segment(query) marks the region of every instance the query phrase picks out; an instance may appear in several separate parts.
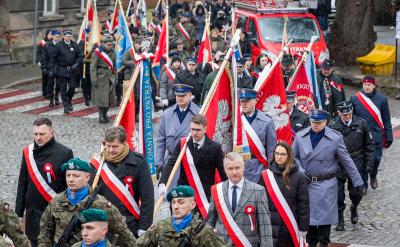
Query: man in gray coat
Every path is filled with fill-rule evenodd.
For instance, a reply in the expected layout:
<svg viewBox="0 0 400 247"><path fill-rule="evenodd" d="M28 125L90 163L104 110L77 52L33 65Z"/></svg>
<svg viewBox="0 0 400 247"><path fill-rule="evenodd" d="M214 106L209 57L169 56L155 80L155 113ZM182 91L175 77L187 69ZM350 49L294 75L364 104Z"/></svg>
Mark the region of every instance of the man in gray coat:
<svg viewBox="0 0 400 247"><path fill-rule="evenodd" d="M272 156L276 143L276 137L275 126L273 121L271 117L262 112L257 110L256 107L257 102L256 97L257 94L255 90L246 88L242 88L239 93L241 108L242 106L242 112L245 117L251 126L253 128L262 144L265 148L268 161L272 160L273 154ZM265 169L263 164L253 156L251 159L246 161L244 176L249 180L255 183L258 182L262 172Z"/></svg>
<svg viewBox="0 0 400 247"><path fill-rule="evenodd" d="M99 48L95 49L93 52L90 65L91 77L92 88L91 95L91 99L94 105L98 106L99 118L99 123L105 123L109 121L107 117L107 112L110 106L115 103L115 73L116 75L115 66L116 56L114 51L113 44L113 37L109 34L105 34L102 38L102 43Z"/></svg>
<svg viewBox="0 0 400 247"><path fill-rule="evenodd" d="M174 91L177 103L165 110L161 118L159 130L157 136L155 155L155 164L157 167L157 177L167 162L175 147L179 142L181 137L187 137L192 117L200 111L199 107L191 101L193 86L188 82L185 84L174 84ZM165 186L158 189L162 194L165 190Z"/></svg>
<svg viewBox="0 0 400 247"><path fill-rule="evenodd" d="M244 176L244 162L242 157L239 153L231 152L226 155L223 162L225 170L228 180L213 186L211 190L212 196L209 212L209 216L208 224L215 228L214 231L225 240L228 246L243 246L250 247L254 246L269 247L273 246L271 225L268 207L268 201L265 189L261 186L248 180Z"/></svg>
<svg viewBox="0 0 400 247"><path fill-rule="evenodd" d="M338 167L339 162L343 165L354 186L353 193L362 196L363 186L363 182L359 173L345 146L342 135L338 132L326 126L329 116L328 112L316 109L311 111L311 126L297 133L293 145L293 155L300 165L300 169L303 170L309 185L310 215L310 227L307 236L307 241L310 247L316 247L319 241L321 247L328 247L331 225L338 223L338 205L337 201L338 195L338 189L337 180L335 175Z"/></svg>

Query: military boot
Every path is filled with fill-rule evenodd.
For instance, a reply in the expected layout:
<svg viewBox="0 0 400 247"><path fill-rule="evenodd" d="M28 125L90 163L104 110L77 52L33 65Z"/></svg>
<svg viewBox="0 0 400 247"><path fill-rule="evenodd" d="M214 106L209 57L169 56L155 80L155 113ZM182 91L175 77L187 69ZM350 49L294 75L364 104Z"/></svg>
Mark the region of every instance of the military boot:
<svg viewBox="0 0 400 247"><path fill-rule="evenodd" d="M55 95L54 97L55 105L59 105L60 103L58 95Z"/></svg>
<svg viewBox="0 0 400 247"><path fill-rule="evenodd" d="M104 117L104 112L103 107L98 107L99 119L99 123L107 123L106 119Z"/></svg>
<svg viewBox="0 0 400 247"><path fill-rule="evenodd" d="M49 100L49 107L54 107L54 100L55 99L51 98Z"/></svg>
<svg viewBox="0 0 400 247"><path fill-rule="evenodd" d="M351 216L351 220L352 224L356 224L358 221L358 217L357 206L359 206L352 203L350 208Z"/></svg>
<svg viewBox="0 0 400 247"><path fill-rule="evenodd" d="M338 223L336 227L336 231L345 231L344 222L344 213L343 211L339 211L338 218Z"/></svg>
<svg viewBox="0 0 400 247"><path fill-rule="evenodd" d="M73 110L73 108L71 100L69 100L68 103L68 108L71 113Z"/></svg>
<svg viewBox="0 0 400 247"><path fill-rule="evenodd" d="M108 107L104 107L103 110L104 120L105 118L106 122L109 122L109 117L108 119L107 113L109 108Z"/></svg>
<svg viewBox="0 0 400 247"><path fill-rule="evenodd" d="M88 96L85 96L85 104L86 106L90 106L90 100Z"/></svg>
<svg viewBox="0 0 400 247"><path fill-rule="evenodd" d="M66 103L64 103L64 112L65 114L69 114L70 112L68 106L68 104Z"/></svg>

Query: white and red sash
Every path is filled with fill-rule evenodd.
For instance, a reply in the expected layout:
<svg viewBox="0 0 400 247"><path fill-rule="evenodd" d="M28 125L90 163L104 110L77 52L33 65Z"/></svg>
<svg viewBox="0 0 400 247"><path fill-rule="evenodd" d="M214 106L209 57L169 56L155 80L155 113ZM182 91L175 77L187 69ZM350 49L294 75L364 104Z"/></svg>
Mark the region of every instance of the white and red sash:
<svg viewBox="0 0 400 247"><path fill-rule="evenodd" d="M252 245L237 224L229 211L228 207L224 199L223 186L223 182L217 184L212 186L211 191L218 214L225 228L235 247L251 247Z"/></svg>
<svg viewBox="0 0 400 247"><path fill-rule="evenodd" d="M271 170L268 169L262 172L262 176L265 186L270 197L274 205L278 211L288 230L292 238L295 247L306 247L305 240L299 235L299 231L297 223L295 218L286 200L280 190L273 173Z"/></svg>
<svg viewBox="0 0 400 247"><path fill-rule="evenodd" d="M182 159L182 162L185 173L190 186L194 189L195 193L195 198L197 206L204 220L206 218L208 213L209 207L209 203L207 198L202 184L196 168L194 162L193 157L189 149L187 147L184 155ZM181 149L182 149L186 142L186 138L181 138Z"/></svg>
<svg viewBox="0 0 400 247"><path fill-rule="evenodd" d="M245 130L249 145L252 154L256 157L258 161L264 165L266 167L268 167L268 160L266 154L266 150L257 134L251 126L244 115L241 116L242 119L242 123Z"/></svg>
<svg viewBox="0 0 400 247"><path fill-rule="evenodd" d="M95 51L98 56L106 63L111 71L113 71L114 68L112 59L103 51L100 51L99 48L96 48Z"/></svg>
<svg viewBox="0 0 400 247"><path fill-rule="evenodd" d="M382 120L380 111L376 106L371 100L371 99L364 95L363 93L359 92L355 94L355 95L360 102L365 108L372 116L379 126L383 129L384 129L383 121Z"/></svg>
<svg viewBox="0 0 400 247"><path fill-rule="evenodd" d="M170 80L175 81L176 75L174 71L167 66L165 65L163 65L164 67L165 72Z"/></svg>
<svg viewBox="0 0 400 247"><path fill-rule="evenodd" d="M178 22L177 27L180 32L185 38L187 41L191 42L190 35L182 24L183 23L179 23Z"/></svg>
<svg viewBox="0 0 400 247"><path fill-rule="evenodd" d="M34 144L30 144L29 146L24 147L23 151L25 160L30 177L33 182L35 186L39 192L47 202L49 202L58 194L48 185L38 169L36 162L34 159L33 154L33 150Z"/></svg>
<svg viewBox="0 0 400 247"><path fill-rule="evenodd" d="M131 48L130 50L129 48L129 51L131 55L135 62L139 62L143 60L150 59L154 58L154 54L153 53L149 53L147 52L141 53L139 54L134 51L135 50Z"/></svg>
<svg viewBox="0 0 400 247"><path fill-rule="evenodd" d="M123 184L108 167L106 163L103 164L100 175L102 179L105 184L114 194L137 220L140 218L140 211L139 207L126 185ZM97 159L92 159L91 163L97 170L100 165Z"/></svg>

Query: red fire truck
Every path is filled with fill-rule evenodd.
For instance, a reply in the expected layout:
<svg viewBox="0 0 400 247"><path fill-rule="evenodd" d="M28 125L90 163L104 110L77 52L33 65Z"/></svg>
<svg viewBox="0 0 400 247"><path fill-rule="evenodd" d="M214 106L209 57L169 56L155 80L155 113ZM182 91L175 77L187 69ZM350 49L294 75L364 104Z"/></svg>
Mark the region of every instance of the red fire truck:
<svg viewBox="0 0 400 247"><path fill-rule="evenodd" d="M325 59L329 58L329 52L319 25L317 20L312 14L308 13L307 8L281 6L271 3L275 1L261 1L245 0L240 2L236 2L234 14L235 18L234 22L237 28L244 27L251 42L251 47L253 62L262 53L267 54L273 61L281 51L283 28L284 30L285 16L288 16L287 30L288 36L288 40L293 40L289 46L290 53L293 54L303 51L307 46L312 36L318 36L317 40L313 44L312 49L316 63L321 64Z"/></svg>

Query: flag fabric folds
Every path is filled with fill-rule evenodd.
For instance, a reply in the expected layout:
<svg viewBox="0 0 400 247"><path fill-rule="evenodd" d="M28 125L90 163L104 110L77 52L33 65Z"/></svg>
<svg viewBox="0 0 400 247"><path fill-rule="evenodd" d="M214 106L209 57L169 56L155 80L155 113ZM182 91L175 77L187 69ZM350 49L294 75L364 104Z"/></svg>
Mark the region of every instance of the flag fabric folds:
<svg viewBox="0 0 400 247"><path fill-rule="evenodd" d="M198 58L197 62L198 64L202 64L202 68L204 68L205 64L208 63L212 66L213 59L212 57L211 44L207 28L204 28L204 31L202 39L200 45L198 54Z"/></svg>
<svg viewBox="0 0 400 247"><path fill-rule="evenodd" d="M308 114L310 110L315 108L314 100L313 96L311 83L309 81L304 63L302 63L294 79L293 83L289 89L291 91L296 91L296 98L298 109Z"/></svg>
<svg viewBox="0 0 400 247"><path fill-rule="evenodd" d="M116 45L115 49L116 53L116 66L118 71L122 70L123 64L123 60L124 54L130 50L131 49L133 49L132 43L130 39L130 33L127 27L126 20L121 6L117 9L122 13L120 14L119 15L119 21L120 25L118 27L116 35L115 34L116 40Z"/></svg>

